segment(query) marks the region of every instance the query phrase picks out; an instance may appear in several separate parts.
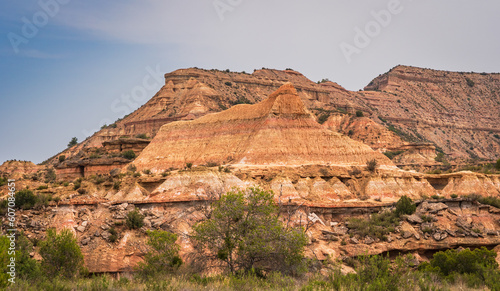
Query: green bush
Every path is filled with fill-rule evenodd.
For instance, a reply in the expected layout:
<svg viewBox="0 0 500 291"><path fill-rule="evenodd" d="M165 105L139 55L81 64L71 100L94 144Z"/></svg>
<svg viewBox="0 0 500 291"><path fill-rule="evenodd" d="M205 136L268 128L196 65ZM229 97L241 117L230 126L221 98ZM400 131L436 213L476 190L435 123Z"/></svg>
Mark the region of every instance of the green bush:
<svg viewBox="0 0 500 291"><path fill-rule="evenodd" d="M396 227L399 222L399 218L394 212L384 211L386 212L376 213L372 214L369 220L358 218L352 218L348 220L348 227L351 234L356 234L362 237L369 236L373 238L378 238L383 241L387 240L387 236L390 232L394 232Z"/></svg>
<svg viewBox="0 0 500 291"><path fill-rule="evenodd" d="M326 113L321 114L318 118L318 123L323 124L325 122L326 122L330 115Z"/></svg>
<svg viewBox="0 0 500 291"><path fill-rule="evenodd" d="M363 117L364 115L362 111L358 110L357 112L356 110L356 117Z"/></svg>
<svg viewBox="0 0 500 291"><path fill-rule="evenodd" d="M495 169L500 171L500 159L498 159L495 164Z"/></svg>
<svg viewBox="0 0 500 291"><path fill-rule="evenodd" d="M191 169L191 168L193 164L191 163L186 163L186 168Z"/></svg>
<svg viewBox="0 0 500 291"><path fill-rule="evenodd" d="M134 137L138 138L143 139L148 139L148 136L146 134L142 133L143 134L138 134Z"/></svg>
<svg viewBox="0 0 500 291"><path fill-rule="evenodd" d="M73 137L68 144L68 148L71 147L72 147L78 144L78 139L75 137Z"/></svg>
<svg viewBox="0 0 500 291"><path fill-rule="evenodd" d="M498 269L498 264L495 259L497 254L493 251L489 251L485 247L481 247L472 251L469 249L465 249L461 251L452 249L435 253L429 263L424 263L419 266L419 269L429 272L434 272L444 277L452 278L459 274L463 274L469 287L479 287L484 284L494 290L500 287L500 272Z"/></svg>
<svg viewBox="0 0 500 291"><path fill-rule="evenodd" d="M134 159L136 156L135 152L132 150L128 150L122 153L122 157L123 157L130 160Z"/></svg>
<svg viewBox="0 0 500 291"><path fill-rule="evenodd" d="M136 210L131 211L128 213L127 214L126 225L131 229L137 229L141 228L144 224L144 216L137 210L139 209L134 209Z"/></svg>
<svg viewBox="0 0 500 291"><path fill-rule="evenodd" d="M60 155L58 158L60 163L65 161L65 157L66 159L65 155Z"/></svg>
<svg viewBox="0 0 500 291"><path fill-rule="evenodd" d="M305 269L303 253L307 238L302 228L286 228L278 218L279 210L273 199L273 193L256 188L250 188L245 191L228 192L212 205L212 211L209 219L198 224L193 227L193 237L198 253L197 262L206 266L215 263L217 267L225 269L232 274L263 270L268 271L278 271L286 273L299 273Z"/></svg>
<svg viewBox="0 0 500 291"><path fill-rule="evenodd" d="M0 177L0 187L6 185L8 183L8 179L4 177Z"/></svg>
<svg viewBox="0 0 500 291"><path fill-rule="evenodd" d="M111 227L108 231L111 235L109 237L109 241L113 243L117 241L118 239L118 234L115 228L113 227Z"/></svg>
<svg viewBox="0 0 500 291"><path fill-rule="evenodd" d="M37 198L31 190L28 189L17 191L15 195L16 207L23 209L29 209L33 208L37 201Z"/></svg>
<svg viewBox="0 0 500 291"><path fill-rule="evenodd" d="M39 243L40 247L39 253L43 259L42 262L42 269L50 279L59 276L67 278L74 278L84 271L83 262L84 264L83 256L79 247L76 239L73 235L70 230L66 229L62 230L58 235L54 229L49 229L47 232L47 238Z"/></svg>
<svg viewBox="0 0 500 291"><path fill-rule="evenodd" d="M416 206L413 202L412 199L405 195L400 198L396 204L396 209L395 211L396 215L400 216L404 214L410 215L414 213L416 210Z"/></svg>
<svg viewBox="0 0 500 291"><path fill-rule="evenodd" d="M48 185L42 185L38 187L37 190L43 190L48 189Z"/></svg>
<svg viewBox="0 0 500 291"><path fill-rule="evenodd" d="M458 197L458 195L456 194L451 194L450 197L454 199Z"/></svg>
<svg viewBox="0 0 500 291"><path fill-rule="evenodd" d="M113 189L115 190L119 190L121 185L121 181L115 181L113 185Z"/></svg>
<svg viewBox="0 0 500 291"><path fill-rule="evenodd" d="M150 248L150 250L145 256L143 263L139 264L138 268L143 276L150 276L159 273L171 273L179 268L182 264L182 260L179 255L180 246L176 244L177 235L166 231L157 230L153 231L148 231L149 238L147 243Z"/></svg>
<svg viewBox="0 0 500 291"><path fill-rule="evenodd" d="M467 84L469 87L473 87L475 84L475 82L469 78L467 77L465 77Z"/></svg>

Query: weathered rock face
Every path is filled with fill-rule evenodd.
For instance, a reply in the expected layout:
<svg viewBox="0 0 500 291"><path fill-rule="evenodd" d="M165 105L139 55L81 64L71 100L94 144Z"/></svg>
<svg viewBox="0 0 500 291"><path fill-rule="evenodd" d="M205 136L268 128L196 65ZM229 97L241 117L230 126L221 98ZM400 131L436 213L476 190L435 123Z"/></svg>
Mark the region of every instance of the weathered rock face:
<svg viewBox="0 0 500 291"><path fill-rule="evenodd" d="M368 218L369 214L381 210L381 207L369 205L326 207L301 207L283 208L281 219L293 226L307 226L307 234L310 239L305 251L308 257L322 260L370 254L379 254L391 251L398 252L414 252L423 257L430 252L461 246L470 246L474 247L500 245L500 209L466 200L457 199L440 202L425 201L419 205L415 214L400 222L393 232L387 234L387 242L374 237L360 237L349 228L348 220L353 217ZM143 258L148 249L146 231L157 229L168 230L179 235L177 242L181 247L180 253L184 260L193 249L190 235L194 224L207 218L208 213L207 204L203 201L159 203L90 203L86 205L52 205L41 210L19 210L19 228L30 238L43 239L46 229L54 227L58 230L70 228L76 236L82 250L86 265L91 273L130 272ZM128 230L124 224L126 213L136 208L145 216L145 226L138 230ZM115 228L117 233L116 242L111 241L110 228Z"/></svg>
<svg viewBox="0 0 500 291"><path fill-rule="evenodd" d="M500 157L500 140L498 136L500 129L500 74L489 74L465 73L442 71L403 66L397 66L390 71L374 79L365 89L363 98L373 107L377 108L377 114L384 120L386 125L393 124L399 130L420 140L424 139L434 143L454 158L464 158L477 157L491 160Z"/></svg>
<svg viewBox="0 0 500 291"><path fill-rule="evenodd" d="M138 169L149 169L155 172L162 171L171 167L182 168L189 162L196 166L210 163L219 164L245 165L294 166L318 164L337 166L364 166L370 159L376 159L382 168L396 168L389 159L366 145L335 132L323 128L308 111L292 84L285 84L266 99L255 105L238 105L220 113L211 114L192 121L175 122L163 126L152 141L134 162Z"/></svg>
<svg viewBox="0 0 500 291"><path fill-rule="evenodd" d="M34 163L27 161L17 161L11 160L3 163L0 167L0 174L5 173L3 174L8 175L9 179L19 179L23 177L23 175L30 175L35 173L44 167L35 165Z"/></svg>
<svg viewBox="0 0 500 291"><path fill-rule="evenodd" d="M298 72L290 70L283 71L267 69L257 70L252 74L196 69L180 69L165 75L165 85L144 105L129 115L98 132L80 144L62 152L68 157L77 154L80 150L90 147L100 147L104 141L116 140L122 136L134 137L139 134L145 134L153 138L162 125L179 120L192 120L207 114L222 111L236 104L260 102L286 82L292 82L297 89L298 94L310 112L319 117L335 116L332 122L327 122L328 128L340 130L345 134L352 130L351 138L361 141L382 151L389 145L403 144L402 138L407 142L431 142L443 149L453 159L459 159L479 157L491 160L498 157L500 150L499 125L500 87L498 74L467 74L399 66L373 80L365 91L351 92L332 82L314 83ZM368 118L357 119L345 114L357 110L363 111Z"/></svg>

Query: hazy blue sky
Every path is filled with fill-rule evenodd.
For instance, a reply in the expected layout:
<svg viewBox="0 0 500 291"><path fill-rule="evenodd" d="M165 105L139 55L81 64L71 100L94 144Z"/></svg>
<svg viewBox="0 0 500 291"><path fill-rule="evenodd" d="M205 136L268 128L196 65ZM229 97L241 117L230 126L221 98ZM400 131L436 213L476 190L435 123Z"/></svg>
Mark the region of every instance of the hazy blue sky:
<svg viewBox="0 0 500 291"><path fill-rule="evenodd" d="M351 90L361 89L373 78L399 64L458 71L500 72L500 16L500 1L492 0L417 0L372 0L356 1L334 0L214 0L201 1L177 0L105 1L49 0L2 1L0 5L0 65L1 71L0 104L1 141L0 146L0 163L8 159L30 160L38 163L64 149L71 137L76 136L81 141L106 123L111 123L146 102L146 98L126 104L122 98L128 95L142 96L145 92L149 98L161 87L163 74L180 68L193 67L224 69L252 72L256 68L266 67L279 69L292 68L301 72L313 81L328 78Z"/></svg>

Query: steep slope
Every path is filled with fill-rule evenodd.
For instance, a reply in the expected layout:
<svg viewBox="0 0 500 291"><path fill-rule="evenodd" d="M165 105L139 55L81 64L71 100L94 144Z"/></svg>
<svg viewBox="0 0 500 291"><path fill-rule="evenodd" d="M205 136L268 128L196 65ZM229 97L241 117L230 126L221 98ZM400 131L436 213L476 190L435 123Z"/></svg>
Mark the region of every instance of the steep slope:
<svg viewBox="0 0 500 291"><path fill-rule="evenodd" d="M375 159L384 167L395 168L391 161L383 155L374 151L368 146L350 139L346 136L326 129L316 122L315 118L310 114L291 83L287 83L263 101L254 105L238 105L219 113L210 114L192 121L181 121L164 125L153 140L134 162L138 169L149 169L155 172L162 171L171 167L180 168L191 162L193 165L212 164L291 166L314 164L338 166L364 166L368 160Z"/></svg>
<svg viewBox="0 0 500 291"><path fill-rule="evenodd" d="M192 68L178 70L165 74L165 84L149 101L134 112L97 132L78 145L59 154L71 157L90 147L101 147L102 143L107 141L116 140L124 136L133 137L140 134L154 137L161 126L170 122L181 120L191 120L212 112L219 112L238 104L253 104L264 99L286 82L293 82L301 99L309 110L317 116L349 111L353 113L357 110L370 110L363 99L358 97L358 93L349 92L337 84L329 81L319 84L313 82L298 72L288 69L283 71L268 69L256 70L251 74ZM57 163L56 156L50 161Z"/></svg>
<svg viewBox="0 0 500 291"><path fill-rule="evenodd" d="M374 79L365 89L363 96L370 106L376 108L380 120L387 126L394 126L395 131L422 141L426 140L431 142L443 149L445 153L456 159L478 158L492 160L500 157L500 74L450 72L403 66L397 66L390 71Z"/></svg>

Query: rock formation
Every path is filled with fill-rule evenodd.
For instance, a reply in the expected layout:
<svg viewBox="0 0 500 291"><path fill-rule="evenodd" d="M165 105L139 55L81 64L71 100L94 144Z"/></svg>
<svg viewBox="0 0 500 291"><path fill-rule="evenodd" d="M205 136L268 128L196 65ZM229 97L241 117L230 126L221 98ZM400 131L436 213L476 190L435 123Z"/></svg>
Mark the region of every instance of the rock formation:
<svg viewBox="0 0 500 291"><path fill-rule="evenodd" d="M192 121L182 121L170 123L163 126L152 141L134 162L138 169L149 169L156 173L169 168L182 168L188 163L195 165L213 164L291 166L318 164L337 166L365 166L368 160L375 159L383 167L396 169L389 159L366 145L335 132L323 128L308 111L292 84L288 83L284 85L266 99L254 105L237 105L223 112L210 114Z"/></svg>

